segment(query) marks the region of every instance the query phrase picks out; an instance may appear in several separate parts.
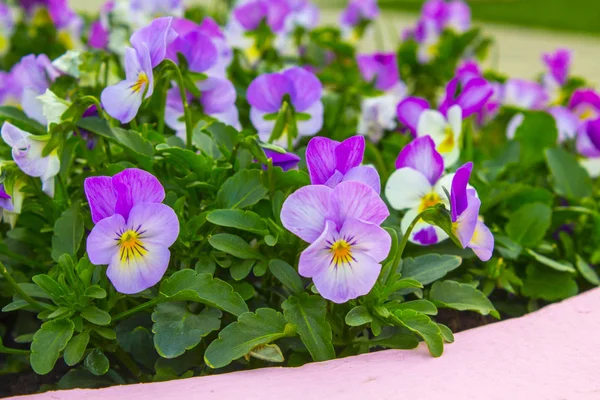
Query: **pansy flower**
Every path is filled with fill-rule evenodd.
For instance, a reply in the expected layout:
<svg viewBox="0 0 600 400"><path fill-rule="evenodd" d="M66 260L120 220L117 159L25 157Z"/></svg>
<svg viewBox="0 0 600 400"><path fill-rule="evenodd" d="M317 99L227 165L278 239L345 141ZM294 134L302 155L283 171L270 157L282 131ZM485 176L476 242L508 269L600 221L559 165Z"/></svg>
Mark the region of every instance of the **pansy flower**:
<svg viewBox="0 0 600 400"><path fill-rule="evenodd" d="M288 171L292 169L296 169L298 164L300 161L300 157L293 153L289 152L282 153L272 150L267 149L263 149L266 157L271 160L273 166L282 168L283 171ZM264 166L262 167L265 169L268 167Z"/></svg>
<svg viewBox="0 0 600 400"><path fill-rule="evenodd" d="M350 0L347 6L343 11L340 17L340 23L342 31L344 37L348 39L352 42L356 42L361 38L364 33L364 28L378 17L380 13L380 10L377 4L377 0Z"/></svg>
<svg viewBox="0 0 600 400"><path fill-rule="evenodd" d="M128 169L112 177L104 176L87 178L83 184L90 207L93 221L95 225L87 239L87 250L90 261L96 265L108 265L107 276L118 291L127 294L135 294L153 286L160 281L169 265L170 255L169 247L175 242L179 234L179 221L174 211L169 207L161 203L165 196L164 188L152 174L138 169Z"/></svg>
<svg viewBox="0 0 600 400"><path fill-rule="evenodd" d="M468 187L468 183L472 169L472 163L467 163L459 168L456 172L452 181L452 186L450 194L451 212L452 226L453 232L459 240L463 248L471 248L482 261L487 261L491 258L494 247L494 236L479 216L479 210L482 203L478 198L474 189Z"/></svg>
<svg viewBox="0 0 600 400"><path fill-rule="evenodd" d="M125 61L126 79L118 84L108 87L102 92L101 97L102 104L107 113L123 123L127 123L135 118L143 100L148 98L153 94L154 84L153 69L166 57L168 45L178 36L171 27L172 18L160 18L155 20L148 26L134 33L131 39L132 48L125 48Z"/></svg>
<svg viewBox="0 0 600 400"><path fill-rule="evenodd" d="M312 73L300 67L294 67L279 73L263 74L254 80L247 89L247 99L251 106L250 118L260 137L264 141L268 141L276 123L276 115L282 106L284 99L287 95L296 113L298 132L299 136L312 136L321 130L323 123L323 105L321 98L323 87L318 78ZM287 145L287 134L285 131L278 144Z"/></svg>
<svg viewBox="0 0 600 400"><path fill-rule="evenodd" d="M203 73L207 71L217 63L218 55L217 49L211 38L200 30L200 26L193 22L185 19L178 18L173 21L172 28L178 35L167 48L167 57L178 64L178 54L181 54L186 60L190 71L198 73Z"/></svg>
<svg viewBox="0 0 600 400"><path fill-rule="evenodd" d="M319 8L309 0L287 0L290 8L290 13L286 20L286 30L293 31L297 26L308 30L314 29L318 24L319 20Z"/></svg>
<svg viewBox="0 0 600 400"><path fill-rule="evenodd" d="M74 12L70 7L67 0L48 0L48 11L57 32L57 40L68 50L82 48L81 37L84 25L83 18Z"/></svg>
<svg viewBox="0 0 600 400"><path fill-rule="evenodd" d="M59 173L60 167L60 160L57 153L57 149L52 150L50 154L42 157L42 153L49 140L47 136L41 137L35 136L16 127L9 122L5 122L2 127L1 133L3 141L12 148L12 157L18 167L28 176L41 178L42 184L42 189L48 196L53 197L55 186L54 178Z"/></svg>
<svg viewBox="0 0 600 400"><path fill-rule="evenodd" d="M396 170L391 175L387 182L385 189L385 195L392 208L399 210L407 210L401 222L401 228L403 232L407 232L408 228L419 213L440 203L448 205L447 195L444 190L449 190L454 174L444 174L444 161L442 157L435 149L435 144L429 136L424 136L416 139L403 148L396 162ZM420 220L413 230L409 239L413 243L424 246L436 244L448 238L447 234L441 229Z"/></svg>
<svg viewBox="0 0 600 400"><path fill-rule="evenodd" d="M582 123L587 121L594 120L600 117L600 96L594 89L578 89L573 93L568 106L579 119Z"/></svg>
<svg viewBox="0 0 600 400"><path fill-rule="evenodd" d="M225 35L220 26L210 17L205 17L201 24L199 26L199 31L210 37L217 50L217 62L206 74L225 77L226 71L233 59L233 51L231 47L227 42Z"/></svg>
<svg viewBox="0 0 600 400"><path fill-rule="evenodd" d="M550 104L555 105L563 104L563 86L567 83L572 56L572 52L567 49L558 49L553 53L547 53L543 54L542 59L548 71L543 75L543 84L548 94L549 98Z"/></svg>
<svg viewBox="0 0 600 400"><path fill-rule="evenodd" d="M576 143L576 147L579 154L585 158L580 160L580 164L586 169L591 177L595 178L600 176L600 118L583 122L577 132Z"/></svg>
<svg viewBox="0 0 600 400"><path fill-rule="evenodd" d="M15 228L18 217L22 211L22 207L25 195L22 189L25 187L26 183L25 177L18 171L15 176L11 176L10 179L5 179L3 183L0 186L0 205L1 219L10 225L13 230ZM5 161L0 167L3 168L7 165Z"/></svg>
<svg viewBox="0 0 600 400"><path fill-rule="evenodd" d="M316 137L311 139L308 144L306 151L306 162L312 185L325 185L332 188L344 181L359 181L369 186L378 193L380 192L380 179L378 173L373 167L361 165L364 156L365 142L364 137L360 136L353 136L340 143L325 137Z"/></svg>
<svg viewBox="0 0 600 400"><path fill-rule="evenodd" d="M388 255L391 245L391 238L379 225L390 215L385 204L374 190L365 184L354 181L340 183L333 189L323 185L312 185L301 188L288 197L282 207L281 220L284 227L311 245L301 253L298 270L301 276L311 278L320 294L325 298L336 303L342 303L369 293L376 281L381 270L381 263Z"/></svg>
<svg viewBox="0 0 600 400"><path fill-rule="evenodd" d="M358 133L367 136L373 141L379 141L386 130L393 130L396 126L396 120L395 109L400 100L406 95L406 87L400 80L396 56L394 53L377 53L373 54L362 54L357 57L357 63L361 74L364 80L370 82L374 81L374 87L382 94L375 96L363 98L361 106L361 115L358 127Z"/></svg>

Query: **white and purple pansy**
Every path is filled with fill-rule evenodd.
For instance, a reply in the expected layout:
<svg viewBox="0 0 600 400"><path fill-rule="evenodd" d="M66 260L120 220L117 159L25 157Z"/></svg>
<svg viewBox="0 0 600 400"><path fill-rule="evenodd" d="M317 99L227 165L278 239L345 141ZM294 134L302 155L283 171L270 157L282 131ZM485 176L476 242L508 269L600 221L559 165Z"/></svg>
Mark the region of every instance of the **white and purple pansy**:
<svg viewBox="0 0 600 400"><path fill-rule="evenodd" d="M569 102L569 107L582 123L583 122L596 119L600 117L600 96L594 89L577 89L573 94Z"/></svg>
<svg viewBox="0 0 600 400"><path fill-rule="evenodd" d="M350 181L341 183L333 189L324 185L312 185L301 188L288 197L282 207L281 220L284 227L311 245L301 253L299 264L299 274L312 279L316 288L323 297L336 303L342 303L369 293L376 282L381 270L381 263L387 256L391 247L391 237L379 226L389 215L386 205L372 188L360 182Z"/></svg>
<svg viewBox="0 0 600 400"><path fill-rule="evenodd" d="M247 99L251 106L250 115L252 123L257 130L261 139L265 141L269 140L276 122L276 115L282 106L284 98L287 96L296 113L298 133L299 136L312 136L319 132L323 125L323 115L324 107L321 99L323 87L319 79L312 73L300 67L294 67L279 73L262 74L249 85L247 92ZM287 131L282 136L277 143L283 145L287 145Z"/></svg>
<svg viewBox="0 0 600 400"><path fill-rule="evenodd" d="M577 132L576 143L576 147L579 154L584 157L579 163L586 169L591 177L595 178L600 176L600 118L597 119L586 121L581 125Z"/></svg>
<svg viewBox="0 0 600 400"><path fill-rule="evenodd" d="M567 82L569 75L569 70L571 65L572 53L569 49L558 49L553 53L547 53L543 54L542 59L548 71L543 75L543 84L549 96L549 101L551 105L558 105L563 103L564 98L563 87Z"/></svg>
<svg viewBox="0 0 600 400"><path fill-rule="evenodd" d="M95 225L87 239L87 250L90 261L96 265L108 265L107 276L118 291L125 294L136 294L157 284L168 268L170 257L169 247L175 242L179 234L179 221L174 211L162 203L165 196L164 188L152 174L138 169L127 169L113 177L103 176L87 178L84 183L84 187L91 211L92 219Z"/></svg>

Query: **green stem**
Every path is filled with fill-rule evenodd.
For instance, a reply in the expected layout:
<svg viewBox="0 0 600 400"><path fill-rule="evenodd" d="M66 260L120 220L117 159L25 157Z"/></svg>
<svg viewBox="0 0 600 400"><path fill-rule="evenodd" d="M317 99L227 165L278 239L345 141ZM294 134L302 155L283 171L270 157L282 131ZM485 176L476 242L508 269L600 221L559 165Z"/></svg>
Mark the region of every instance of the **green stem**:
<svg viewBox="0 0 600 400"><path fill-rule="evenodd" d="M153 299L139 305L126 311L119 314L118 314L112 318L112 321L115 322L123 319L138 312L155 305L157 304L163 299L161 295L159 295Z"/></svg>
<svg viewBox="0 0 600 400"><path fill-rule="evenodd" d="M159 104L160 104L158 125L157 129L160 134L164 134L165 124L166 99L167 95L168 87L170 83L168 79L163 78L164 84L165 82L164 90L161 90Z"/></svg>
<svg viewBox="0 0 600 400"><path fill-rule="evenodd" d="M0 346L0 354L4 354L23 355L29 355L31 351L27 350L17 349L9 348L2 346Z"/></svg>
<svg viewBox="0 0 600 400"><path fill-rule="evenodd" d="M43 311L51 307L37 301L27 294L23 290L12 277L2 262L0 262L0 272L6 281L12 286L16 293L17 293L26 301L33 307Z"/></svg>
<svg viewBox="0 0 600 400"><path fill-rule="evenodd" d="M414 218L414 219L409 226L407 230L404 234L402 238L402 240L398 248L397 256L396 259L401 260L404 252L404 251L409 239L412 232L416 225L421 219L426 210L421 212Z"/></svg>
<svg viewBox="0 0 600 400"><path fill-rule="evenodd" d="M183 106L184 112L184 116L186 127L186 148L193 151L193 145L192 141L193 133L192 118L187 99L187 95L183 78L181 71L177 65L172 60L166 59L163 62L166 68L172 70L175 74L175 79L179 88Z"/></svg>

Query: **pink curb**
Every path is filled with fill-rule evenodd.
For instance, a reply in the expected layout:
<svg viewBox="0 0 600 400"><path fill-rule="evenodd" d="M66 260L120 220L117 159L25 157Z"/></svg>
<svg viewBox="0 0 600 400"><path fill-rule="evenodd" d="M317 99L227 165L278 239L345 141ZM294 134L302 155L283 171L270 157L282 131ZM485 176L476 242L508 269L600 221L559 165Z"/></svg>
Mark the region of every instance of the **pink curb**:
<svg viewBox="0 0 600 400"><path fill-rule="evenodd" d="M484 399L488 400L545 399L600 399L600 306L600 289L596 289L558 304L552 305L522 318L508 320L457 334L455 343L447 346L445 353L441 358L435 359L429 356L425 348L421 347L415 351L384 351L331 361L311 364L298 368L271 368L166 382L113 387L104 389L59 391L17 398L21 400L110 400L121 399L132 400L215 399L272 400L427 399Z"/></svg>

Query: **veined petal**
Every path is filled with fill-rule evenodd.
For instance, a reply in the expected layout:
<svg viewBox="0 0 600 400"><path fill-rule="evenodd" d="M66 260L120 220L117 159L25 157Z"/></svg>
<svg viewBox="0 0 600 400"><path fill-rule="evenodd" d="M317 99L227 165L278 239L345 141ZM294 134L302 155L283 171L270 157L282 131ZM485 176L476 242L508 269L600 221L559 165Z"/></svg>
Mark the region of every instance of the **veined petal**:
<svg viewBox="0 0 600 400"><path fill-rule="evenodd" d="M127 223L128 228L138 232L141 241L145 244L151 243L157 245L169 247L177 240L180 230L180 226L178 218L173 209L166 205L161 203L138 203L131 209Z"/></svg>
<svg viewBox="0 0 600 400"><path fill-rule="evenodd" d="M281 221L284 227L305 241L311 243L318 239L325 228L325 221L329 218L331 198L333 192L331 188L321 185L314 185L302 187L288 197L282 206L281 215Z"/></svg>
<svg viewBox="0 0 600 400"><path fill-rule="evenodd" d="M334 188L331 198L331 219L340 227L347 218L354 218L380 225L389 215L388 208L375 190L363 183L354 181L349 181L341 183Z"/></svg>
<svg viewBox="0 0 600 400"><path fill-rule="evenodd" d="M166 55L167 46L177 38L177 34L171 27L173 19L172 17L164 17L155 19L147 26L135 32L130 39L131 43L138 53L142 53L144 45L149 51L151 63L151 68L155 67L163 61Z"/></svg>
<svg viewBox="0 0 600 400"><path fill-rule="evenodd" d="M115 207L117 199L112 184L112 178L107 176L100 176L96 177L89 177L84 182L84 189L90 208L92 217L92 221L96 224L103 219L112 216L115 212Z"/></svg>
<svg viewBox="0 0 600 400"><path fill-rule="evenodd" d="M291 93L291 99L296 111L299 112L304 112L316 102L320 100L321 98L323 86L319 79L312 73L301 67L293 67L283 72L282 74L289 79L293 86L293 90Z"/></svg>
<svg viewBox="0 0 600 400"><path fill-rule="evenodd" d="M86 249L91 263L95 265L106 265L110 263L114 255L118 253L118 242L120 235L126 228L126 223L124 218L120 214L116 214L103 219L96 224L89 235L87 239Z"/></svg>
<svg viewBox="0 0 600 400"><path fill-rule="evenodd" d="M493 253L494 245L494 237L489 228L480 220L478 220L475 230L468 247L472 249L479 258L483 261L488 261L491 257Z"/></svg>
<svg viewBox="0 0 600 400"><path fill-rule="evenodd" d="M460 167L456 172L452 180L451 195L451 209L452 221L455 222L459 216L464 212L468 205L467 188L473 166L472 162L469 162Z"/></svg>
<svg viewBox="0 0 600 400"><path fill-rule="evenodd" d="M429 103L424 99L413 97L409 97L404 100L398 104L397 109L397 115L400 122L411 130L415 134L416 134L421 113L429 108Z"/></svg>
<svg viewBox="0 0 600 400"><path fill-rule="evenodd" d="M353 168L359 166L362 162L364 156L365 144L365 140L363 136L358 135L349 138L345 140L335 148L336 166L337 170L344 174Z"/></svg>
<svg viewBox="0 0 600 400"><path fill-rule="evenodd" d="M378 195L381 190L381 186L380 177L376 169L370 166L358 166L351 169L343 176L342 181L356 181L361 182L367 185L373 189Z"/></svg>
<svg viewBox="0 0 600 400"><path fill-rule="evenodd" d="M453 225L455 233L464 249L468 246L472 239L478 222L479 212L481 201L475 196L469 193L467 205L461 214L459 214Z"/></svg>
<svg viewBox="0 0 600 400"><path fill-rule="evenodd" d="M282 74L273 73L271 74L264 74L256 78L249 86L247 92L247 99L251 106L258 109L263 112L268 113L273 113L278 112L282 104L283 98L286 94L293 95L294 87L290 79Z"/></svg>
<svg viewBox="0 0 600 400"><path fill-rule="evenodd" d="M115 209L116 213L121 214L127 219L132 208L136 205L142 203L161 203L165 197L165 192L163 187L156 177L145 171L133 168L127 169L119 173L112 178L112 182L117 198Z"/></svg>
<svg viewBox="0 0 600 400"><path fill-rule="evenodd" d="M101 95L102 106L108 114L117 119L122 123L129 123L134 119L138 112L143 100L143 91L135 91L133 89L138 81L123 81L115 85L111 86L104 89Z"/></svg>
<svg viewBox="0 0 600 400"><path fill-rule="evenodd" d="M418 171L408 167L404 167L393 172L388 181L385 188L385 194L388 201L392 207L397 210L419 207L424 197L432 191L432 185L425 175Z"/></svg>
<svg viewBox="0 0 600 400"><path fill-rule="evenodd" d="M464 119L475 113L480 111L485 103L486 103L493 94L493 88L485 79L477 77L479 78L474 78L468 81L463 90L456 100L456 104L461 107Z"/></svg>
<svg viewBox="0 0 600 400"><path fill-rule="evenodd" d="M350 218L345 221L339 234L341 238L345 239L351 246L351 250L353 255L357 252L365 253L378 262L382 262L389 254L391 246L391 237L385 230L378 225L366 222L354 218Z"/></svg>
<svg viewBox="0 0 600 400"><path fill-rule="evenodd" d="M436 151L434 141L428 136L423 136L414 140L402 149L396 161L396 169L407 167L420 172L427 178L432 186L437 181L443 172L444 168L444 162L442 156Z"/></svg>
<svg viewBox="0 0 600 400"><path fill-rule="evenodd" d="M325 137L314 137L308 143L306 151L306 159L307 167L311 180L311 184L324 184L334 173L336 169L336 148L340 143Z"/></svg>

